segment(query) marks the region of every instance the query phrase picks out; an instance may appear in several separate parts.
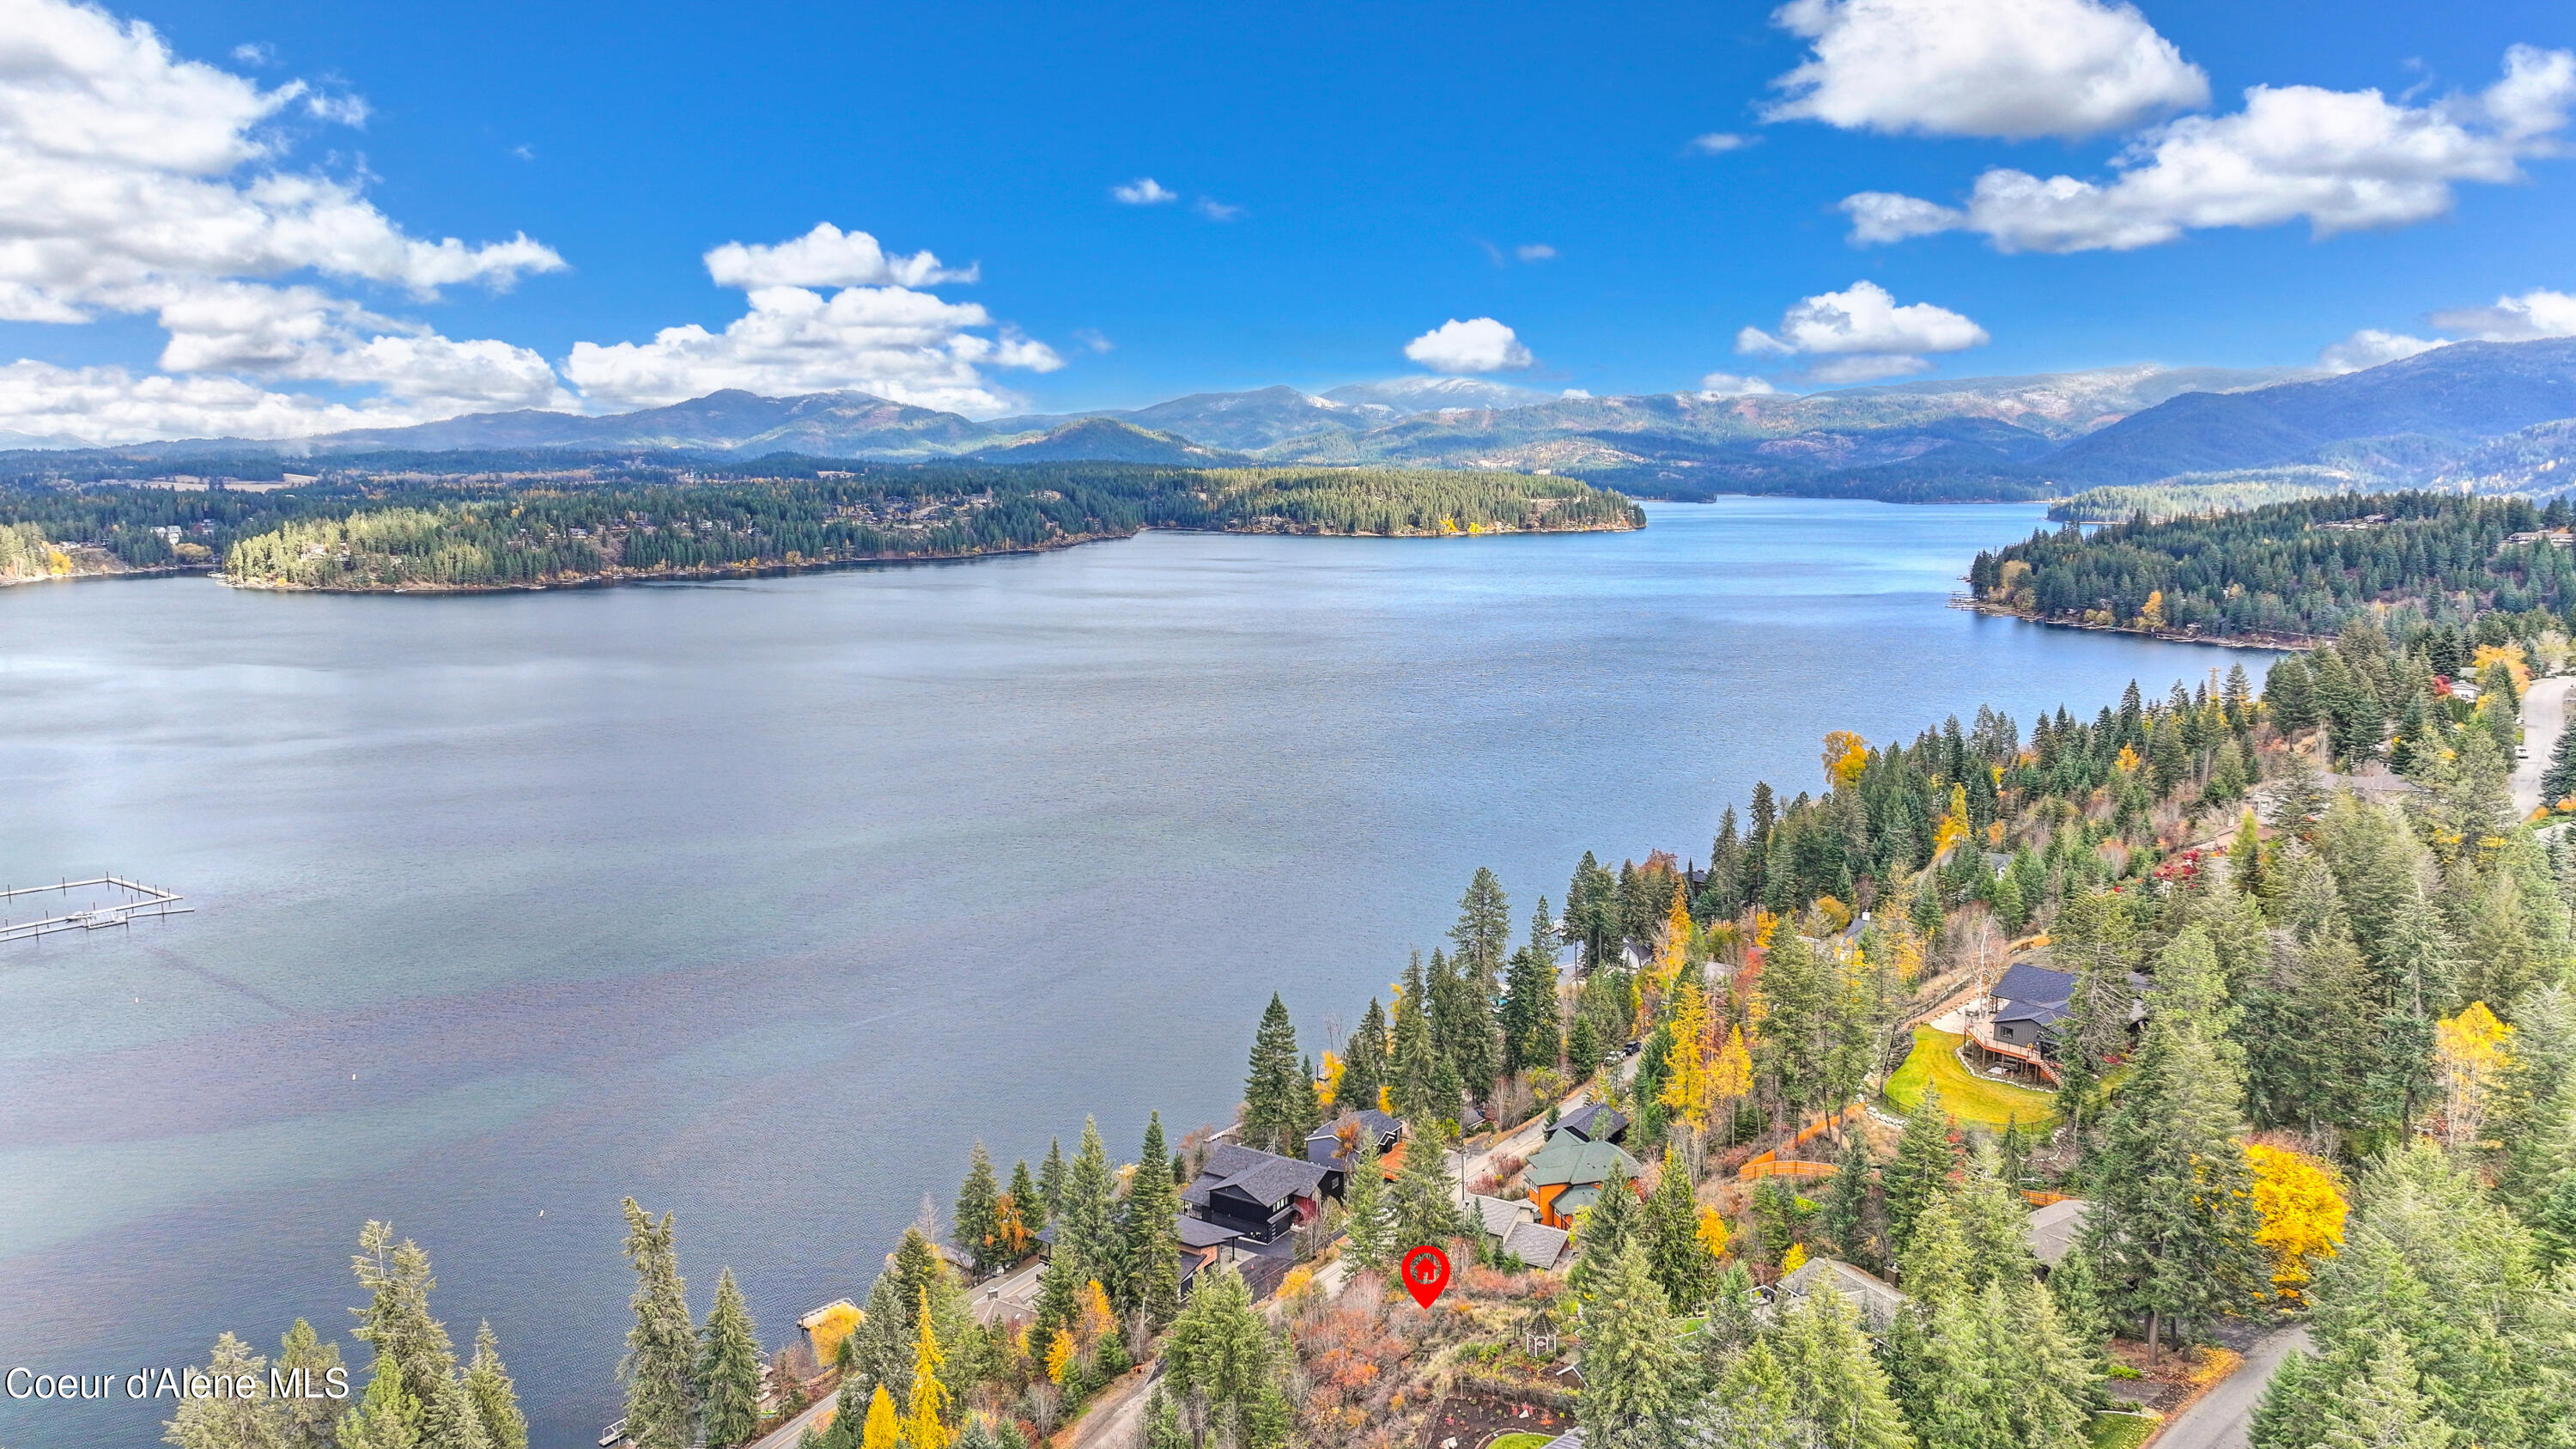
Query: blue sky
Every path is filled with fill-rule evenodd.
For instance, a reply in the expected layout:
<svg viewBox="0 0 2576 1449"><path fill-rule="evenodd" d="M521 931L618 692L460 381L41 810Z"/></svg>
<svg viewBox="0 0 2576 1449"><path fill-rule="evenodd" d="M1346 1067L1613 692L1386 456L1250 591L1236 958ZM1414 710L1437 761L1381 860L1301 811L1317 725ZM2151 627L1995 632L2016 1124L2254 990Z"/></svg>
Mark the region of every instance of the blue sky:
<svg viewBox="0 0 2576 1449"><path fill-rule="evenodd" d="M85 105L27 79L0 84L0 163L32 145L60 169L59 185L0 179L0 316L0 431L91 437L303 430L525 403L613 410L730 379L827 380L978 412L1135 405L1190 391L1334 383L1420 371L1405 345L1449 320L1495 319L1512 340L1417 352L1524 386L1609 393L1693 389L1712 373L1793 388L1860 376L1971 376L2129 363L2302 364L2362 328L2427 340L2576 329L2551 299L2576 290L2576 163L2561 159L2576 11L2565 5L2098 4L2096 0L1803 0L1805 16L1767 6L916 6L132 3L94 12L38 0L0 28L27 27ZM154 218L98 215L62 195L120 168L259 212L284 241L243 250L110 240L144 258L125 270L8 269L8 244L71 246ZM1964 206L1981 174L2010 170L2108 187L2159 144L2185 148L2141 184L2060 207ZM750 254L730 287L710 278L711 248L780 244L822 223L875 238L888 257ZM2274 221L2261 200L2295 188L2217 174L2251 156L2290 157L2324 201ZM766 337L724 335L747 310L745 278L798 285L829 317L790 297ZM1856 244L1857 195L1917 198L1878 229L1899 239ZM2247 86L2320 88L2248 119ZM712 340L653 351L657 331L694 322ZM1150 177L1172 201L1122 204L1112 190ZM2528 47L2514 92L2492 93L2513 46ZM156 107L169 115L136 134L103 134ZM1777 84L1821 56L1813 86ZM1810 116L1765 113L1803 93Z"/></svg>

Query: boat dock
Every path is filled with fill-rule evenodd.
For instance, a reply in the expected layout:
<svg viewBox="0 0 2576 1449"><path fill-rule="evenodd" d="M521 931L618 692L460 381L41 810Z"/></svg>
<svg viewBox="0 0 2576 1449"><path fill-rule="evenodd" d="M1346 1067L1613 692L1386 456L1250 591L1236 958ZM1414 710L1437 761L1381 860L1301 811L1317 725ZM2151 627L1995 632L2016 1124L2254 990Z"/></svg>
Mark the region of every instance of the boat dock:
<svg viewBox="0 0 2576 1449"><path fill-rule="evenodd" d="M192 912L194 908L180 903L185 899L173 892L106 873L98 877L77 881L64 880L50 886L8 887L0 890L0 906L22 897L57 894L68 900L74 891L91 890L122 891L131 897L22 922L0 917L0 941L28 939L65 931L87 931L130 925L134 919L161 917Z"/></svg>

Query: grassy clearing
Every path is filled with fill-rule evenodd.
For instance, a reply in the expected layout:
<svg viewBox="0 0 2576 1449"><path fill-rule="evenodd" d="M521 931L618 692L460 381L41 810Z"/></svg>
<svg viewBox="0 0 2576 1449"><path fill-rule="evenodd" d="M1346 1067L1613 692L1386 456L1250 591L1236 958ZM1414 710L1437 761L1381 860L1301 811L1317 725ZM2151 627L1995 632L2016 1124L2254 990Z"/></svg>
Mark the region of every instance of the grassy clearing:
<svg viewBox="0 0 2576 1449"><path fill-rule="evenodd" d="M1965 1039L1959 1035L1917 1026L1913 1051L1887 1083L1883 1094L1898 1110L1910 1113L1919 1102L1927 1084L1938 1088L1946 1111L1959 1122L2000 1132L2015 1116L2025 1126L2036 1126L2053 1119L2053 1094L1973 1075L1959 1061L1955 1050Z"/></svg>
<svg viewBox="0 0 2576 1449"><path fill-rule="evenodd" d="M2139 1449L2155 1431L2161 1422L2159 1416L2102 1412L2093 1414L2086 1431L2090 1449Z"/></svg>
<svg viewBox="0 0 2576 1449"><path fill-rule="evenodd" d="M1554 1436L1545 1434L1524 1432L1501 1435L1491 1442L1489 1449L1537 1449L1550 1442Z"/></svg>

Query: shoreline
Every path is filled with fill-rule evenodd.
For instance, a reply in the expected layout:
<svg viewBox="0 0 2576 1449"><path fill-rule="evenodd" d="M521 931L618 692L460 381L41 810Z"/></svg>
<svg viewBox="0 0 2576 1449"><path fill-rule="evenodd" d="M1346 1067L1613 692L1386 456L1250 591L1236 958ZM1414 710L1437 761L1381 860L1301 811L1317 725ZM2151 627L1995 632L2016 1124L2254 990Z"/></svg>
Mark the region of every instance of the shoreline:
<svg viewBox="0 0 2576 1449"><path fill-rule="evenodd" d="M2108 632L2164 642L2200 644L2218 647L2279 652L2301 652L2313 649L2330 640L2323 636L2287 635L2271 636L2211 635L2171 630L2144 630L2116 624L2107 625L2032 615L2007 606L1953 594L1945 607L2049 627L2095 632Z"/></svg>

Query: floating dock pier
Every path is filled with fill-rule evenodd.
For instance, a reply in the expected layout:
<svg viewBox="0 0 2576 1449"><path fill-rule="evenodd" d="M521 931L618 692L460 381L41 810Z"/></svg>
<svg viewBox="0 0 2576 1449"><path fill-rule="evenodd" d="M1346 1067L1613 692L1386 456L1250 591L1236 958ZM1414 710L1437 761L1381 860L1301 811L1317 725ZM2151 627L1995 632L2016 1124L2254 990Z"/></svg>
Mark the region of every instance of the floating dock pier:
<svg viewBox="0 0 2576 1449"><path fill-rule="evenodd" d="M134 919L162 917L193 912L193 907L181 904L183 896L160 888L108 874L80 881L61 881L51 886L8 887L0 890L0 902L10 902L19 897L55 893L67 898L76 890L99 888L129 892L133 898L23 922L0 919L0 941L27 939L65 931L87 931L129 925Z"/></svg>

